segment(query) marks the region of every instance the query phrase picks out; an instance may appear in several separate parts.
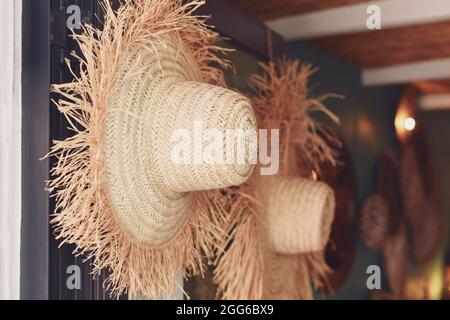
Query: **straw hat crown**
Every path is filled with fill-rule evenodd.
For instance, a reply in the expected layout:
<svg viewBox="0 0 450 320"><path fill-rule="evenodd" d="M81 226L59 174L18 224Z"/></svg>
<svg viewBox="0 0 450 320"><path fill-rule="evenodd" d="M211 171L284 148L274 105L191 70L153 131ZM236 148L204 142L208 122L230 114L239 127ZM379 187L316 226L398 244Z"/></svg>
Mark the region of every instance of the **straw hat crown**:
<svg viewBox="0 0 450 320"><path fill-rule="evenodd" d="M332 222L334 218L335 198L333 190L326 183L313 181L297 177L277 176L272 178L264 184L267 191L265 197L267 208L268 239L271 249L278 254L297 254L313 252L317 252L323 250L328 241L330 235Z"/></svg>
<svg viewBox="0 0 450 320"><path fill-rule="evenodd" d="M174 162L172 156L175 146L181 141L174 141L174 132L180 128L189 134L186 138L190 146L195 145L195 124L200 123L204 129L214 129L224 133L228 129L256 130L256 120L249 100L243 96L230 90L202 82L200 69L191 53L177 39L166 37L152 50L138 47L132 48L119 68L115 80L114 91L109 98L105 124L106 189L114 214L133 242L150 246L161 246L173 239L183 226L192 207L194 191L223 188L244 183L251 173L253 166L249 161L248 154L240 163L236 153L239 147L251 148L249 138L244 135L237 139L223 140L219 159L226 159L226 152L230 150L234 154L233 162L194 162L194 157L198 157L193 148L187 147L184 156L189 162L183 163ZM200 138L206 143L214 138L205 133Z"/></svg>

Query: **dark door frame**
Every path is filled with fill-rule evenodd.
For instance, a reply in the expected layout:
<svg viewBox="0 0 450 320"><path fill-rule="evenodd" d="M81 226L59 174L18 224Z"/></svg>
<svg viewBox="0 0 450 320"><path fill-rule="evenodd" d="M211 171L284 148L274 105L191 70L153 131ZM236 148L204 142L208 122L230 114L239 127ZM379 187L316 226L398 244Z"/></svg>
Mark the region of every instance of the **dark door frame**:
<svg viewBox="0 0 450 320"><path fill-rule="evenodd" d="M49 151L50 139L49 94L50 71L50 0L23 0L22 11L22 201L20 290L22 299L47 299L49 295L49 245L49 199L43 182L48 179L49 164L47 160L38 160Z"/></svg>

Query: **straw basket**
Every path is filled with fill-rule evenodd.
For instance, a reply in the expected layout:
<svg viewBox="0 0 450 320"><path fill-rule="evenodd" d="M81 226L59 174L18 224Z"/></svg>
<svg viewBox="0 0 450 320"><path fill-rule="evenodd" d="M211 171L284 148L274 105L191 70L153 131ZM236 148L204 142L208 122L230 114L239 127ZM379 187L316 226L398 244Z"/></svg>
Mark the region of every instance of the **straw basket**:
<svg viewBox="0 0 450 320"><path fill-rule="evenodd" d="M364 243L368 249L376 251L381 250L384 246L389 236L390 216L389 207L384 197L378 194L371 194L366 200L362 209L360 225L360 230Z"/></svg>

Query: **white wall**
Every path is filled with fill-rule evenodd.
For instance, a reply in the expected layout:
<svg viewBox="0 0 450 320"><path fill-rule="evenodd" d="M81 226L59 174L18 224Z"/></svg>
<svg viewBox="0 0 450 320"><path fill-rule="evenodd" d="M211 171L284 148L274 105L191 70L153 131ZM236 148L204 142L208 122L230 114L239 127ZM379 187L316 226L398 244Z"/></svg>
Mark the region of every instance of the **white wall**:
<svg viewBox="0 0 450 320"><path fill-rule="evenodd" d="M0 299L19 299L20 295L20 233L21 211L21 87L21 20L22 0L0 0Z"/></svg>

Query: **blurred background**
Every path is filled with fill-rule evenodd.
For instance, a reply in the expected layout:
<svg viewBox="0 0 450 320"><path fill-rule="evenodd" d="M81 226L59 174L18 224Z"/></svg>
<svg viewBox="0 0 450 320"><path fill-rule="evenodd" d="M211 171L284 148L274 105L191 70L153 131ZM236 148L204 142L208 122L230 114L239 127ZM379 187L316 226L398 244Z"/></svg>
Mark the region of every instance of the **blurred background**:
<svg viewBox="0 0 450 320"><path fill-rule="evenodd" d="M329 123L344 145L339 158L343 164L335 168L324 167L317 179L326 181L334 188L337 199L336 219L326 253L327 262L334 271L327 288L315 292L316 299L450 299L450 252L449 248L450 188L450 2L445 0L208 0L198 13L210 17L208 23L227 39L223 44L236 50L228 55L236 67L226 75L230 86L248 93L247 80L249 75L260 72L258 62L273 61L284 55L315 67L316 71L309 80L308 94L315 97L330 93L341 96L327 99L324 104L340 117L340 126ZM96 0L0 0L1 82L0 157L0 299L109 299L101 283L106 274L97 279L91 279L89 261L73 255L73 247L61 246L54 238L48 223L54 204L43 188L51 163L39 160L48 150L52 140L67 138L66 124L51 103L50 84L72 81L64 61L75 48L66 21L74 12L67 9L75 5L80 11L82 21L101 27L102 11ZM207 274L206 280L194 279L185 284L192 298L214 298L215 291ZM80 268L83 286L75 289L66 287L67 270L75 265ZM381 288L371 291L367 284L370 266L379 266L381 274Z"/></svg>
<svg viewBox="0 0 450 320"><path fill-rule="evenodd" d="M231 0L230 3L274 32L260 41L267 43L265 59L247 47L247 43L233 45L236 51L231 57L237 71L228 78L244 91L248 74L259 72L257 62L283 55L314 66L317 70L309 81L309 93L314 96L330 93L342 95L342 99L328 99L325 104L340 118L340 126L334 126L344 142L343 158L346 169L334 169L334 180L322 177L335 188L338 203L337 216L326 257L337 274L331 279L333 290L316 291L315 297L321 299L448 299L450 292L450 252L448 248L450 207L450 83L450 4L444 0L390 0L378 1L356 0ZM382 290L370 291L367 287L367 268L372 265L380 266L382 275ZM375 235L364 234L364 223L389 230ZM384 237L383 245L371 246L371 237ZM434 209L417 209L419 218L405 212L420 206ZM377 204L377 194L383 199L381 210ZM236 33L252 33L236 26ZM388 216L384 222L375 217L383 214ZM410 169L412 161L417 164L415 170ZM420 205L416 198L424 198ZM202 291L211 292L211 286Z"/></svg>

